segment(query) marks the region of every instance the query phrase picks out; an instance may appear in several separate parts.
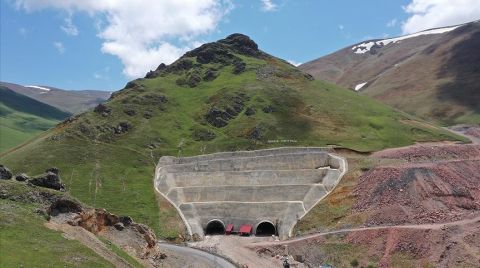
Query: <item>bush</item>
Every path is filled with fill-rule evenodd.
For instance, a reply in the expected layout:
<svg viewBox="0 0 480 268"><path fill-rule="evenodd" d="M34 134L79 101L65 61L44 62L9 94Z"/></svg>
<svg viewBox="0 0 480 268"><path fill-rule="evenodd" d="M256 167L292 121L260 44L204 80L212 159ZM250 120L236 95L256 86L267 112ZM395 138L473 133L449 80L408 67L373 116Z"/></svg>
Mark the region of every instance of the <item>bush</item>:
<svg viewBox="0 0 480 268"><path fill-rule="evenodd" d="M353 259L350 263L352 267L356 267L360 264L359 263L357 259Z"/></svg>

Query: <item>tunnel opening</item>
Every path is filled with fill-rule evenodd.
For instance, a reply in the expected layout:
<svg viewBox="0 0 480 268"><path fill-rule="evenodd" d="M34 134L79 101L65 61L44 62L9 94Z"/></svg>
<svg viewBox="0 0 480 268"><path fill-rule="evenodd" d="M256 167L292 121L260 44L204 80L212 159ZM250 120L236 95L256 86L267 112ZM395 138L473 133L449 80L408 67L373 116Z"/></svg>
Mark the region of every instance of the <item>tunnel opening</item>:
<svg viewBox="0 0 480 268"><path fill-rule="evenodd" d="M276 229L274 225L270 222L264 221L266 222L263 222L259 223L256 229L256 233L255 231L256 236L271 236L276 234Z"/></svg>
<svg viewBox="0 0 480 268"><path fill-rule="evenodd" d="M225 234L225 227L224 223L219 220L212 220L206 225L205 232L206 235L221 235Z"/></svg>

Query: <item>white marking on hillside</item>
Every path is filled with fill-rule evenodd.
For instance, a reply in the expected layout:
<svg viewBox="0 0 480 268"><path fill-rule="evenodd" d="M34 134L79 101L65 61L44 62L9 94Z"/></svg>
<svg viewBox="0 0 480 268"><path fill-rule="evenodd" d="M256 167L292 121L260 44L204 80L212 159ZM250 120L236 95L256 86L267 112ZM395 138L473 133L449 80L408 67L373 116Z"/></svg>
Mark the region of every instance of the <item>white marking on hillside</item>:
<svg viewBox="0 0 480 268"><path fill-rule="evenodd" d="M363 54L369 51L374 46L380 46L380 47L388 45L392 43L400 42L401 41L407 39L424 35L436 34L440 34L444 33L449 32L461 26L462 25L457 25L459 26L454 26L450 27L428 30L408 35L398 37L394 38L386 39L375 41L365 42L352 47L352 51L353 50L355 54Z"/></svg>
<svg viewBox="0 0 480 268"><path fill-rule="evenodd" d="M24 86L26 87L38 89L45 91L50 91L50 89L48 88L38 86L32 85L28 85L30 86Z"/></svg>
<svg viewBox="0 0 480 268"><path fill-rule="evenodd" d="M364 87L368 82L364 82L364 83L359 84L355 86L354 90L357 91Z"/></svg>

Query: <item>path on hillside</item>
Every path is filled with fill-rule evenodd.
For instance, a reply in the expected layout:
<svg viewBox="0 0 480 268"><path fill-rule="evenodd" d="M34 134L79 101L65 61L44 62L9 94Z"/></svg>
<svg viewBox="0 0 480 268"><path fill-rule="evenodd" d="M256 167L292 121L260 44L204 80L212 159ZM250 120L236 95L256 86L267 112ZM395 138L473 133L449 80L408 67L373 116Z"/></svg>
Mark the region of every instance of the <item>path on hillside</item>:
<svg viewBox="0 0 480 268"><path fill-rule="evenodd" d="M338 230L318 233L313 234L289 240L283 241L270 241L254 243L249 247L264 246L268 246L281 245L293 243L327 235L345 233L363 231L373 230L396 229L432 229L436 230L452 226L460 226L469 224L477 222L480 222L480 216L476 216L475 218L443 223L423 224L400 225L384 226L375 226L369 227L351 228Z"/></svg>
<svg viewBox="0 0 480 268"><path fill-rule="evenodd" d="M79 226L72 226L68 224L64 224L55 222L52 220L45 223L45 226L50 229L63 232L63 236L67 239L72 240L76 240L85 246L89 248L102 257L111 263L118 268L132 268L133 266L113 252L101 241L92 233Z"/></svg>
<svg viewBox="0 0 480 268"><path fill-rule="evenodd" d="M452 127L444 127L444 129L454 133L460 136L464 137L468 139L473 143L471 144L480 144L480 138L470 135L464 133L464 132L452 129L454 128Z"/></svg>

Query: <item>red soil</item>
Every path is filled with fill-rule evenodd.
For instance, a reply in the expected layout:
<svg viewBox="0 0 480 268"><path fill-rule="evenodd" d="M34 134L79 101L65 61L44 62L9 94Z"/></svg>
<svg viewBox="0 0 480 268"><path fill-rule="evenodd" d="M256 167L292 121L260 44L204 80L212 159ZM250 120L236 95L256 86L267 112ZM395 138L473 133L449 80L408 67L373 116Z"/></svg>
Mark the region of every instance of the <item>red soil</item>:
<svg viewBox="0 0 480 268"><path fill-rule="evenodd" d="M361 213L367 215L366 225L382 225L412 223L428 223L458 220L476 211L480 211L480 146L468 145L446 145L444 146L417 146L380 152L375 154L376 157L400 159L408 161L402 164L377 167L367 172L359 178L358 184L353 192L356 200L351 213Z"/></svg>
<svg viewBox="0 0 480 268"><path fill-rule="evenodd" d="M287 241L274 245L259 245L259 248L272 254L282 254L287 243L291 255L304 255L306 265L316 266L320 264L335 263L339 266L348 266L350 260L344 261L332 252L325 251L331 245L337 244L340 248L344 248L345 244L356 246L347 258L353 258L352 254L362 249L367 251L357 256L360 265L365 267L372 261L380 267L480 267L480 220L470 220L480 215L480 145L442 144L444 145L419 145L396 149L390 149L375 153L370 157L394 160L382 161L390 164L376 166L359 177L351 193L353 204L343 219L345 223L360 219L354 225L344 224L341 229L348 229L339 233L319 235ZM467 222L454 225L445 223L454 221ZM370 229L361 228L368 225Z"/></svg>

